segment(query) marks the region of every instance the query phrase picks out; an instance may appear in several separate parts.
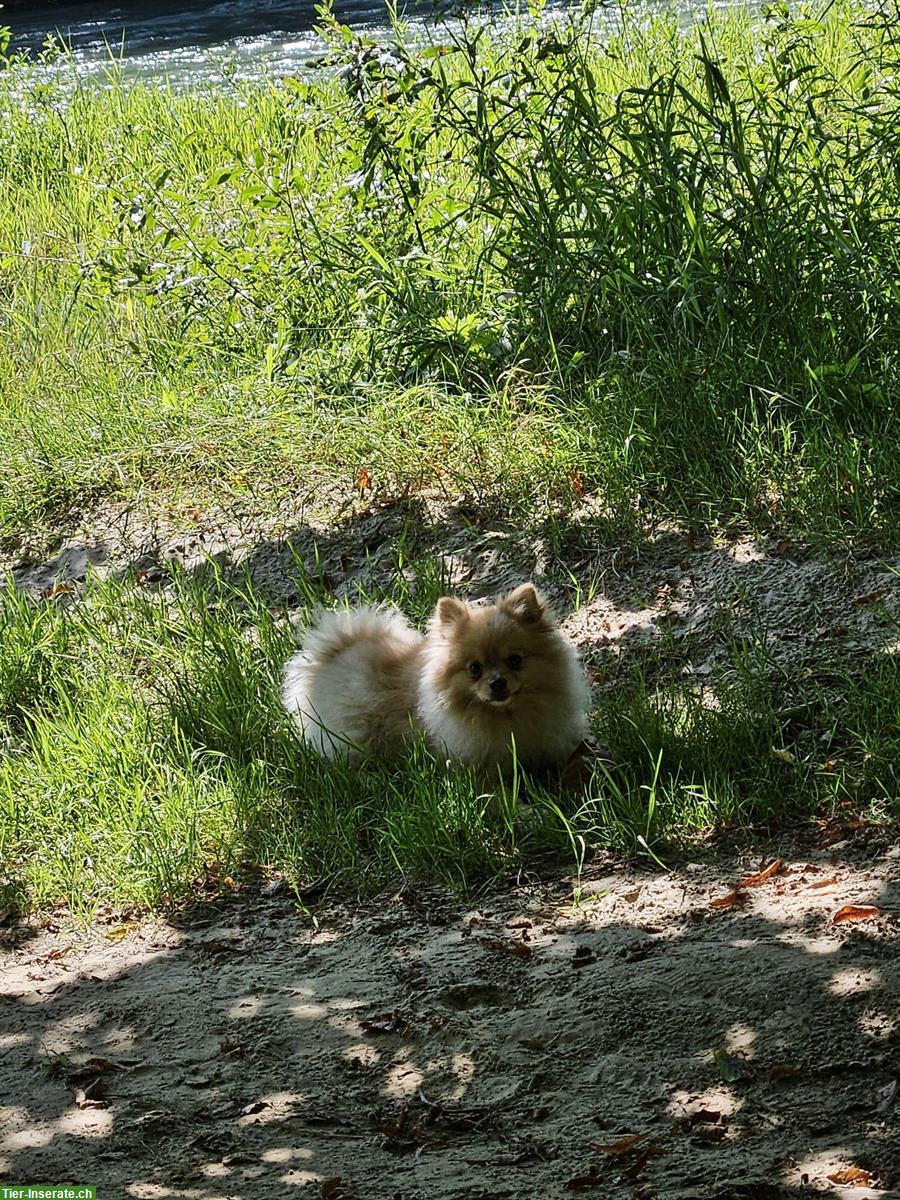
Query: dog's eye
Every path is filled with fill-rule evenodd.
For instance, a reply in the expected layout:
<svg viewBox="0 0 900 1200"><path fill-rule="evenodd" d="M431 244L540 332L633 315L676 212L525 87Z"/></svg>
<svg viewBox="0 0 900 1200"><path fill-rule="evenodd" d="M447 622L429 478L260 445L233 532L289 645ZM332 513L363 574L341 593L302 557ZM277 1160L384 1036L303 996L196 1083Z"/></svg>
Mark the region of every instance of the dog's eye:
<svg viewBox="0 0 900 1200"><path fill-rule="evenodd" d="M509 668L514 671L518 671L522 667L523 659L521 655L513 654L506 659L506 663Z"/></svg>
<svg viewBox="0 0 900 1200"><path fill-rule="evenodd" d="M482 664L476 661L469 664L468 670L471 677L475 680L479 679L481 677L483 670Z"/></svg>

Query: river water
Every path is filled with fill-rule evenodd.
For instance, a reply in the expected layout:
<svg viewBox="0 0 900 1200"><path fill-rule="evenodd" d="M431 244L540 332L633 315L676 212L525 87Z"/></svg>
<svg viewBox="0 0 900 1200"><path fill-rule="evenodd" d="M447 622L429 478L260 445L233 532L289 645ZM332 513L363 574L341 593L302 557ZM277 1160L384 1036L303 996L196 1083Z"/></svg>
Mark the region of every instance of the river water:
<svg viewBox="0 0 900 1200"><path fill-rule="evenodd" d="M314 0L179 0L153 0L149 3L127 0L108 6L92 3L39 3L15 0L0 12L0 23L8 23L12 31L11 49L37 54L49 34L70 46L76 73L101 77L115 58L128 78L167 79L175 86L221 80L226 67L230 77L253 78L264 69L276 74L298 73L324 48L314 29L317 19ZM383 0L344 0L335 4L335 15L342 22L358 30L388 37L388 21ZM428 27L440 17L440 8L431 3L412 1L398 7L419 35L412 40L427 38ZM443 6L448 15L453 11L449 2ZM555 0L555 7L560 7L565 0Z"/></svg>
<svg viewBox="0 0 900 1200"><path fill-rule="evenodd" d="M265 71L275 75L302 73L324 48L313 29L317 19L314 0L122 0L112 5L31 0L8 0L0 16L12 29L11 49L37 54L50 34L71 47L71 60L45 69L48 75L74 70L79 76L103 78L115 58L126 78L169 82L176 88L221 82L224 78L253 79ZM379 38L390 36L384 0L336 0L334 13L341 22ZM428 40L430 27L441 18L441 7L451 20L458 9L458 0L400 0L399 11L410 22L413 42ZM639 13L666 5L669 0L613 0L609 9L598 14L598 23L616 24L622 18L621 4ZM683 15L705 0L674 0ZM479 13L493 13L498 22L504 20L500 0ZM550 0L548 9L563 10L568 0ZM743 0L715 0L723 6Z"/></svg>

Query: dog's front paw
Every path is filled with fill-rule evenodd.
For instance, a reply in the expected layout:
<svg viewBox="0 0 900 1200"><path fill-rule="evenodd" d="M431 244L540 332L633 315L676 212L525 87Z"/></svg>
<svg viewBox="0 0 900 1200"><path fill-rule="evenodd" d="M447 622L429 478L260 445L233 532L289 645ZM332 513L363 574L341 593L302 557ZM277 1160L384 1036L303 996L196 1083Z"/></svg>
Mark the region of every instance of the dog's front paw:
<svg viewBox="0 0 900 1200"><path fill-rule="evenodd" d="M561 771L560 782L565 789L579 790L589 784L594 775L597 766L602 765L614 778L617 773L616 763L609 748L605 745L592 737L584 738L575 748Z"/></svg>

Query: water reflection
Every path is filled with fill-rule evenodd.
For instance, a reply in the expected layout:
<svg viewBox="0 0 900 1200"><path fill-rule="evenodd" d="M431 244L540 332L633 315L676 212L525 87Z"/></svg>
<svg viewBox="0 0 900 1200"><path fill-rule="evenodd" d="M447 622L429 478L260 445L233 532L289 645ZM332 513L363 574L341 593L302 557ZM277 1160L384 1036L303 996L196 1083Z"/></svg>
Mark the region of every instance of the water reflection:
<svg viewBox="0 0 900 1200"><path fill-rule="evenodd" d="M8 0L0 18L12 27L12 49L37 54L49 35L55 35L74 51L70 63L40 70L38 75L62 72L101 78L113 59L126 78L168 82L177 88L221 81L226 70L230 79L255 79L265 70L274 75L301 73L324 46L313 30L317 17L314 0L221 0L215 4L205 0L155 0L152 5L140 0L126 0L106 8L95 3L38 3L34 0ZM476 6L469 0L409 0L398 6L401 15L412 24L411 42L426 40L431 21L457 13L461 2L471 12ZM378 37L389 36L384 0L335 0L335 13L340 21ZM619 3L641 10L671 6L669 0L609 1L609 7L599 10L597 27L622 19ZM500 24L509 19L510 7L499 0L481 0L479 12L495 13ZM706 0L670 0L684 15ZM569 6L570 0L551 0L547 8L557 12ZM713 0L717 8L742 0Z"/></svg>
<svg viewBox="0 0 900 1200"><path fill-rule="evenodd" d="M126 76L149 78L169 77L174 83L219 75L226 61L239 78L257 75L263 63L273 72L295 71L322 46L312 30L317 18L314 0L225 0L211 4L157 0L152 6L132 0L106 8L92 3L54 4L15 3L0 15L13 29L12 49L38 53L48 35L54 35L71 47L78 74L100 72L112 57L121 61ZM334 6L338 20L359 29L385 32L387 21L384 0L342 0ZM431 3L411 2L401 6L401 15L420 25L439 12Z"/></svg>

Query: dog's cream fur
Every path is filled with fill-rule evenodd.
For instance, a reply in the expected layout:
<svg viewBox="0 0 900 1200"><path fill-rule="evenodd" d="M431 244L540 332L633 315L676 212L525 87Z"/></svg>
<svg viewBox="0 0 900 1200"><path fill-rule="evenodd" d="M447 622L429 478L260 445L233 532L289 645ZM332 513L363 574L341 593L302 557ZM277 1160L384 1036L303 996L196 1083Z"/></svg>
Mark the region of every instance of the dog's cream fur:
<svg viewBox="0 0 900 1200"><path fill-rule="evenodd" d="M527 583L491 606L477 607L447 597L440 601L423 638L395 608L375 607L327 613L307 632L302 650L285 667L282 695L285 706L297 723L305 739L327 758L347 757L353 762L367 752L389 757L401 752L406 739L420 729L434 751L485 771L509 770L514 755L528 767L562 766L588 733L587 712L590 694L574 648L563 638L539 593Z"/></svg>

